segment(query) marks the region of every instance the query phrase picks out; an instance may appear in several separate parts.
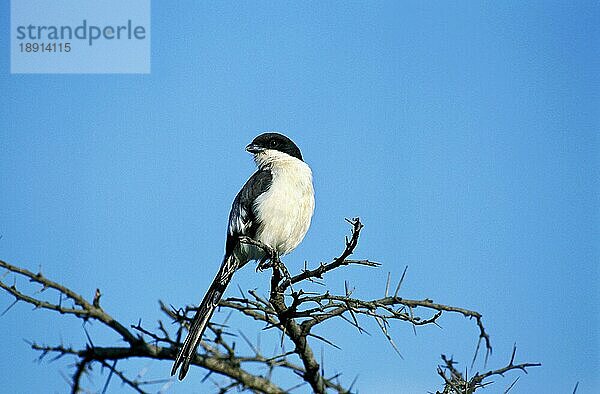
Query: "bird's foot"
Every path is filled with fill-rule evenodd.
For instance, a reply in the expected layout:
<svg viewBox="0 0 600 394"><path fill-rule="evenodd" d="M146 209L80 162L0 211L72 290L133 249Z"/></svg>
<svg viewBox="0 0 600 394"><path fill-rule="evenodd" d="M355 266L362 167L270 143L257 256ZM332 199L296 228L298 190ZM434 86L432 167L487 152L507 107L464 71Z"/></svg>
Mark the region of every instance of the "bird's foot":
<svg viewBox="0 0 600 394"><path fill-rule="evenodd" d="M277 251L268 245L264 244L263 251L264 249L265 255L261 259L257 267L257 271L262 271L266 269L275 268L279 268L279 266L283 265L281 262Z"/></svg>
<svg viewBox="0 0 600 394"><path fill-rule="evenodd" d="M283 276L283 278L291 284L292 278L290 273L286 266L280 261L282 260L277 259L275 265L276 268L279 269L279 270Z"/></svg>
<svg viewBox="0 0 600 394"><path fill-rule="evenodd" d="M285 265L280 259L278 253L274 249L270 248L267 252L268 252L260 261L256 269L257 271L261 271L272 268L278 270L282 275L285 280L289 280L291 284L291 275L289 271Z"/></svg>
<svg viewBox="0 0 600 394"><path fill-rule="evenodd" d="M279 259L277 252L270 246L266 244L259 241L253 239L247 236L239 236L239 242L245 244L252 245L264 251L264 257L260 261L256 268L256 271L262 271L272 267L272 261Z"/></svg>
<svg viewBox="0 0 600 394"><path fill-rule="evenodd" d="M286 281L289 281L290 285L291 285L292 278L290 273L284 264L280 260L278 252L273 248L271 246L246 236L240 236L239 239L241 243L253 245L263 250L265 253L259 262L256 268L256 272L272 268L278 270Z"/></svg>
<svg viewBox="0 0 600 394"><path fill-rule="evenodd" d="M256 271L259 272L259 271L262 272L262 271L270 268L273 266L272 261L269 256L266 255L261 259L256 268Z"/></svg>
<svg viewBox="0 0 600 394"><path fill-rule="evenodd" d="M278 255L274 255L276 256L272 256L269 260L269 266L279 271L284 281L289 283L291 288L292 279L291 275L289 271L285 265L280 259Z"/></svg>

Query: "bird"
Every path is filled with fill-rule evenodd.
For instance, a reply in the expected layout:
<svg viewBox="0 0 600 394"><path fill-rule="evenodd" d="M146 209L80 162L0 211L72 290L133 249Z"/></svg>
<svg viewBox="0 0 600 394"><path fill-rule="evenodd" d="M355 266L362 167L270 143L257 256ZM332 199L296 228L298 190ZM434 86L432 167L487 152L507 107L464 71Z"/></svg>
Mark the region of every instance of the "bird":
<svg viewBox="0 0 600 394"><path fill-rule="evenodd" d="M202 300L190 324L187 336L177 355L171 371L171 376L175 375L179 367L179 381L184 379L206 328L215 310L235 272L251 260L260 261L259 267L268 259L278 258L291 252L302 242L310 226L315 204L312 170L304 161L300 150L290 138L277 132L269 132L258 135L246 147L246 151L252 154L257 168L240 190L233 201L229 217L224 257L221 265L213 281ZM268 247L264 248L242 241L249 238ZM269 255L267 249L276 256Z"/></svg>

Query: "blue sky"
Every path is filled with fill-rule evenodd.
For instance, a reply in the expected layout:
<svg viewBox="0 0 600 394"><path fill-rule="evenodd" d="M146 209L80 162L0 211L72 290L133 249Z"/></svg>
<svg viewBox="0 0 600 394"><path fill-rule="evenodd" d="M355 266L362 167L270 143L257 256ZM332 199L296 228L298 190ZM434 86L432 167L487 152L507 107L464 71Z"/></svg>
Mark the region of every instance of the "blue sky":
<svg viewBox="0 0 600 394"><path fill-rule="evenodd" d="M401 295L471 308L482 313L495 349L488 366L502 367L517 343L517 360L544 363L521 377L511 393L571 392L578 380L580 394L600 391L599 286L599 209L600 7L592 2L487 2L462 4L406 2L350 3L152 2L152 69L149 75L11 75L8 44L9 4L2 3L0 46L0 138L3 158L0 167L0 259L43 272L91 298L97 286L104 292L103 306L117 318L134 324L140 318L151 327L159 315L158 299L177 305L199 302L221 260L228 212L235 193L255 168L244 147L260 131L279 130L296 140L315 175L316 209L312 226L303 244L285 260L292 271L330 258L340 252L347 229L344 217L360 216L366 225L356 256L383 262L382 269L351 268L326 279L332 290L343 292L344 279L356 288L356 296L382 297L387 273L398 280L405 265L410 266ZM391 331L405 359L399 359L372 322L364 322L373 336L360 335L346 325L330 326L341 351L325 347L326 369L342 372L345 383L357 375L360 392L424 393L441 387L435 369L443 352L467 365L478 339L474 323L449 314L440 321L443 328L425 327L414 337L411 327L397 323ZM35 363L36 355L22 339L82 346L86 340L79 321L19 304L0 319L0 364L5 372L2 386L15 393L66 392L68 388L60 372L71 374L71 360ZM137 362L119 365L132 374L146 368L148 378L166 378L170 362ZM194 369L184 383L176 383L168 392L211 393L215 386L199 384L204 372ZM268 276L247 267L233 280L242 287L265 289ZM99 344L116 345L116 338L95 324L89 330ZM516 372L486 390L500 393L520 374ZM0 295L0 310L13 300ZM103 377L87 385L101 390ZM125 390L113 380L110 393Z"/></svg>

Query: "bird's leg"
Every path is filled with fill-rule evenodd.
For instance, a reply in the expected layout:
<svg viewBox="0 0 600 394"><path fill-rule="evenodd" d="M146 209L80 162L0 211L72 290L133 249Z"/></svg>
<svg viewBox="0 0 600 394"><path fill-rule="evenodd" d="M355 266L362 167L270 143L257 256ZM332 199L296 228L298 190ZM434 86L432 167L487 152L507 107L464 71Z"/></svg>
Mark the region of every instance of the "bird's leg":
<svg viewBox="0 0 600 394"><path fill-rule="evenodd" d="M257 266L256 270L261 271L266 269L273 268L279 270L285 279L291 284L291 275L286 266L282 263L276 250L269 245L266 244L246 236L240 236L238 240L242 243L253 245L263 250L265 254L261 259Z"/></svg>
<svg viewBox="0 0 600 394"><path fill-rule="evenodd" d="M265 250L265 255L261 259L257 267L257 271L262 271L274 267L278 267L282 264L276 251L276 250L265 244L264 252Z"/></svg>
<svg viewBox="0 0 600 394"><path fill-rule="evenodd" d="M266 269L271 268L272 264L271 263L270 256L266 254L261 258L256 268L256 271L261 271L261 272Z"/></svg>
<svg viewBox="0 0 600 394"><path fill-rule="evenodd" d="M278 276L279 280L283 279L284 283L289 283L290 288L293 292L292 284L292 279L291 275L289 271L285 265L279 257L278 253L274 250L271 251L273 252L270 256L268 255L264 256L261 260L257 269L261 270L268 268L273 268L274 278L276 269L279 274Z"/></svg>
<svg viewBox="0 0 600 394"><path fill-rule="evenodd" d="M289 271L285 265L280 259L278 254L276 251L272 251L275 252L269 257L270 263L269 261L268 266L278 270L281 274L283 277L284 281L288 281L293 292L293 288L291 286L292 279L291 275Z"/></svg>
<svg viewBox="0 0 600 394"><path fill-rule="evenodd" d="M293 295L295 293L294 289L292 285L292 277L289 271L285 265L281 262L280 266L281 270L280 270L282 273L284 278L284 282L282 283L288 283L289 285L289 287Z"/></svg>
<svg viewBox="0 0 600 394"><path fill-rule="evenodd" d="M279 260L278 254L277 254L276 250L269 246L270 245L263 244L263 250L265 253L257 266L256 270L261 272L266 269L268 269L275 266Z"/></svg>
<svg viewBox="0 0 600 394"><path fill-rule="evenodd" d="M279 259L275 250L270 246L247 236L239 236L239 242L242 243L255 246L260 249L262 249L265 253L257 266L256 271L260 271L273 267L272 262Z"/></svg>

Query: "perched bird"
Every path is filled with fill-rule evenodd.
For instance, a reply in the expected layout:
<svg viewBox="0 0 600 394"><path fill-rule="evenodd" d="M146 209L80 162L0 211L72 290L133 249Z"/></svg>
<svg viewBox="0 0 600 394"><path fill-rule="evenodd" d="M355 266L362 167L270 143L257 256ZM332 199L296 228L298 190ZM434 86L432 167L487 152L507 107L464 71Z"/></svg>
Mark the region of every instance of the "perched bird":
<svg viewBox="0 0 600 394"><path fill-rule="evenodd" d="M178 377L181 381L186 375L199 343L210 319L234 273L248 262L252 260L264 261L273 256L268 256L264 249L241 241L242 237L248 237L269 247L279 256L286 255L295 249L303 239L310 225L314 209L314 194L311 169L303 160L300 150L288 137L278 133L265 133L256 137L245 149L253 155L258 169L247 181L236 196L230 212L224 258L219 270L204 297L191 323L188 334L177 356L170 374L174 375L181 365Z"/></svg>

